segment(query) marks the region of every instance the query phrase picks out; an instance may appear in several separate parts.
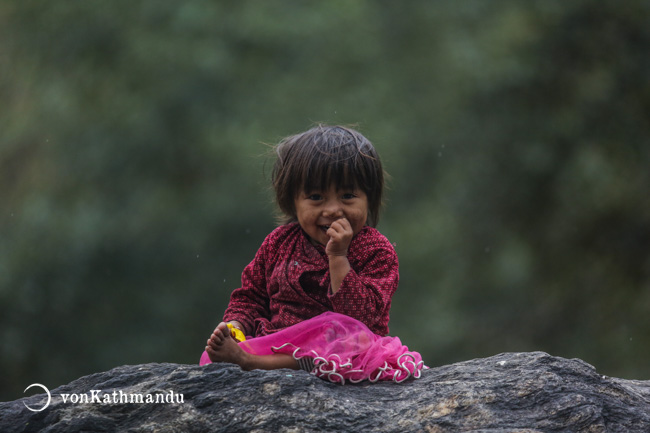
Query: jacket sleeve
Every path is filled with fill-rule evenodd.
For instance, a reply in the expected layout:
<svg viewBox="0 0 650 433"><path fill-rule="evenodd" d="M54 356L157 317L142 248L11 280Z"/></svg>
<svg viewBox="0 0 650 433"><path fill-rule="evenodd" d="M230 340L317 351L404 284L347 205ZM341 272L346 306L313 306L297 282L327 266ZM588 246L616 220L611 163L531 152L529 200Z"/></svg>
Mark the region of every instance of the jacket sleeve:
<svg viewBox="0 0 650 433"><path fill-rule="evenodd" d="M232 292L228 306L224 314L223 320L227 322L235 320L243 324L245 335L253 335L255 331L255 321L259 319L270 319L268 292L266 286L266 263L271 263L268 256L270 251L269 246L269 239L267 238L257 252L253 260L245 268L242 274L241 281L241 286Z"/></svg>
<svg viewBox="0 0 650 433"><path fill-rule="evenodd" d="M361 261L351 261L351 269L342 282L340 289L334 295L330 292L329 297L335 312L345 314L358 320L365 324L375 333L379 335L388 335L389 314L391 299L397 288L399 280L398 260L395 250L386 239L386 244L382 246L363 251Z"/></svg>

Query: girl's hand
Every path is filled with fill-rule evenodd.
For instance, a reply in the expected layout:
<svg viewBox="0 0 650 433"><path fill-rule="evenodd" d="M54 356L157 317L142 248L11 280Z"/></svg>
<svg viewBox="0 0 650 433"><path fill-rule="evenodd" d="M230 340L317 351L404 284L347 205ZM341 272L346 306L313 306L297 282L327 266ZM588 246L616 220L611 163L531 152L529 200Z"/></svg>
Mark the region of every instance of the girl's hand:
<svg viewBox="0 0 650 433"><path fill-rule="evenodd" d="M347 256L349 246L353 236L353 232L350 222L345 218L340 218L332 223L326 233L330 238L326 246L326 254L329 256Z"/></svg>

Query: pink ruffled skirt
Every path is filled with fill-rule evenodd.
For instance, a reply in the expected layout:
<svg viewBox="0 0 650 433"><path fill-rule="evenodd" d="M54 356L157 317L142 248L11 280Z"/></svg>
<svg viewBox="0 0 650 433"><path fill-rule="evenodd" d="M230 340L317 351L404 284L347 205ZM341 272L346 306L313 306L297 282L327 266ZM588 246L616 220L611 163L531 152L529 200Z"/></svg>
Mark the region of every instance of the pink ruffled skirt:
<svg viewBox="0 0 650 433"><path fill-rule="evenodd" d="M347 381L355 383L367 380L374 382L381 380L392 380L400 383L410 377L419 378L424 365L419 353L410 351L397 337L382 337L375 334L361 322L348 316L332 312L327 312L267 336L249 339L239 344L246 352L257 355L269 355L275 353L291 354L297 361L305 358L313 360L312 374L324 379L343 384ZM200 365L212 363L205 351L200 359Z"/></svg>

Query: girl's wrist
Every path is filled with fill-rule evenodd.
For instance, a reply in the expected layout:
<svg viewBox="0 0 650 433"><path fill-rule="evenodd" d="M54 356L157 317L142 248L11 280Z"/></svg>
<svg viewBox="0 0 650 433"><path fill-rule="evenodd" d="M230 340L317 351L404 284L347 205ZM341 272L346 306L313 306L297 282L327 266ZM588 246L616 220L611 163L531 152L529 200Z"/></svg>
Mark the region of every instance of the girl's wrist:
<svg viewBox="0 0 650 433"><path fill-rule="evenodd" d="M244 331L243 326L240 322L236 321L228 321L230 322L226 322L231 325L235 328L243 332Z"/></svg>

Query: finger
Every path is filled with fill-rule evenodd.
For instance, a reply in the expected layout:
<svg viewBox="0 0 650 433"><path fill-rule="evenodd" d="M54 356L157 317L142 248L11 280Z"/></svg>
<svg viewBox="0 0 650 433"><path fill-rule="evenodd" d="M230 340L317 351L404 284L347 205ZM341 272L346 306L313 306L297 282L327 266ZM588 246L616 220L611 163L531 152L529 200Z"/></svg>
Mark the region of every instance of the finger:
<svg viewBox="0 0 650 433"><path fill-rule="evenodd" d="M329 237L333 237L340 238L350 234L352 231L350 224L346 220L336 224L336 222L331 225L327 233ZM340 221L342 220L337 220L337 222Z"/></svg>
<svg viewBox="0 0 650 433"><path fill-rule="evenodd" d="M346 231L351 228L350 222L345 218L344 217L337 220L336 220L331 224L330 228L334 228L338 230L339 229Z"/></svg>
<svg viewBox="0 0 650 433"><path fill-rule="evenodd" d="M329 242L331 242L333 238L338 238L338 232L335 227L331 226L330 227L326 232L327 236L331 237L330 238Z"/></svg>

